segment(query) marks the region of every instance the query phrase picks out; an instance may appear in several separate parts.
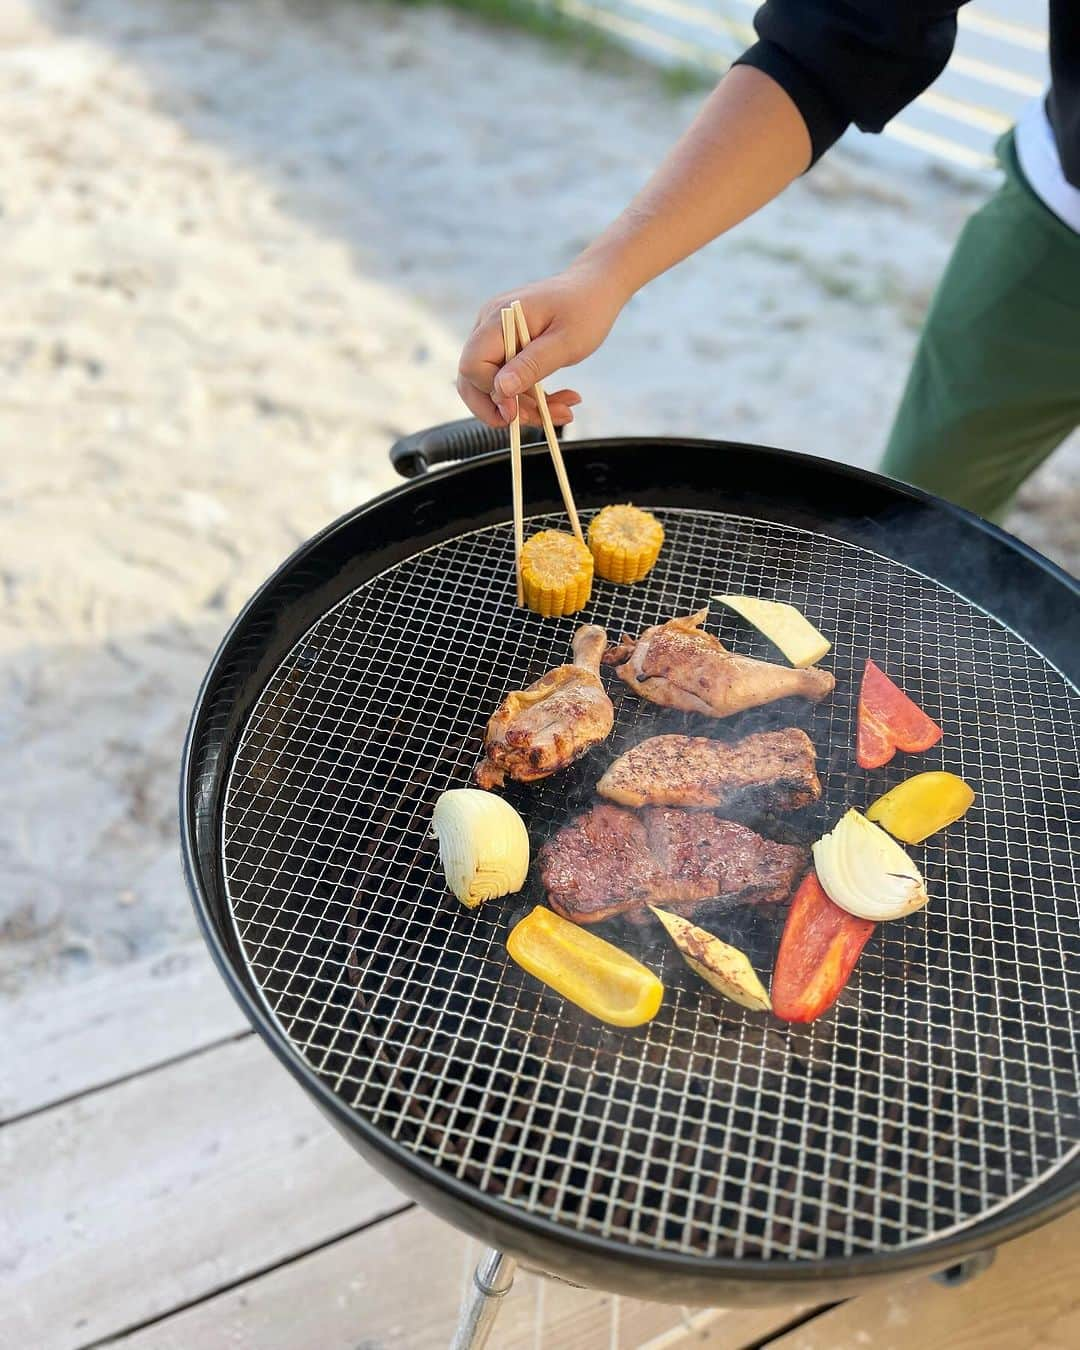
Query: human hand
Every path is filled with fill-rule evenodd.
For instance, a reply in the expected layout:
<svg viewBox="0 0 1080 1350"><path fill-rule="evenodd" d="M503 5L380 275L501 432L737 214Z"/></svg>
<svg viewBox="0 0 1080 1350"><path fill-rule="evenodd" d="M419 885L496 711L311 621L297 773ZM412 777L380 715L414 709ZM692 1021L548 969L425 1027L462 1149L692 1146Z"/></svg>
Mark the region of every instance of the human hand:
<svg viewBox="0 0 1080 1350"><path fill-rule="evenodd" d="M601 267L577 263L563 273L493 298L483 306L460 357L457 391L474 415L489 426L503 426L513 418L515 397L522 423L540 424L539 411L530 389L561 368L578 363L601 346L627 298ZM521 301L532 340L512 361L505 363L500 311L516 298ZM575 390L565 388L546 394L553 424L564 425L573 420L573 407L582 400Z"/></svg>

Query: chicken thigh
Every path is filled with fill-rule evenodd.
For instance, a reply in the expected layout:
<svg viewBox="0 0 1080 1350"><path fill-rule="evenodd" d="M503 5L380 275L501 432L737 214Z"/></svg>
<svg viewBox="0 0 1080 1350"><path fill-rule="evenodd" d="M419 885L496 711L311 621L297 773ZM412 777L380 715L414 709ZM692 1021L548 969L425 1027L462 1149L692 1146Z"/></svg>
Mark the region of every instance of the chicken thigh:
<svg viewBox="0 0 1080 1350"><path fill-rule="evenodd" d="M600 660L607 643L606 631L597 625L579 627L572 642L573 663L555 668L524 690L512 692L490 719L485 738L485 757L475 772L475 780L480 787L491 788L502 785L507 775L520 782L540 781L568 765L610 734L614 719L613 707L599 676Z"/></svg>
<svg viewBox="0 0 1080 1350"><path fill-rule="evenodd" d="M646 630L638 640L624 634L621 642L606 654L604 663L616 666L616 673L643 698L663 706L721 718L787 697L796 696L819 702L836 687L833 674L813 667L797 669L739 656L727 650L717 638L701 629L709 613L705 609L694 615L677 618Z"/></svg>

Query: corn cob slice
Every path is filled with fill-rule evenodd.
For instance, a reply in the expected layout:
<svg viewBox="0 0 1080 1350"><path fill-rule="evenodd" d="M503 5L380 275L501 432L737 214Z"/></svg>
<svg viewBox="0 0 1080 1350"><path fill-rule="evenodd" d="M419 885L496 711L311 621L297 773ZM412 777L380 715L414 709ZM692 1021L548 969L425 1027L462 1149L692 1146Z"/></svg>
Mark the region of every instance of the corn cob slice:
<svg viewBox="0 0 1080 1350"><path fill-rule="evenodd" d="M664 538L663 526L652 514L631 505L612 505L602 509L591 522L587 537L597 573L605 580L627 584L643 579L657 560Z"/></svg>
<svg viewBox="0 0 1080 1350"><path fill-rule="evenodd" d="M524 601L527 607L545 617L557 617L577 612L588 602L591 594L594 566L590 551L573 536L562 531L544 530L529 538L521 552L521 567Z"/></svg>

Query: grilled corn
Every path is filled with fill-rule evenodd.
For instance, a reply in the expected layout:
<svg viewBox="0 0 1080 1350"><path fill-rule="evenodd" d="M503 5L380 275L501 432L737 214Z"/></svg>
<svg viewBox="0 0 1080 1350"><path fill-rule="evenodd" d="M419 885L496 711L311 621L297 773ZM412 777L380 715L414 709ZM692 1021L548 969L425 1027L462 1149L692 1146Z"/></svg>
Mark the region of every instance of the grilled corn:
<svg viewBox="0 0 1080 1350"><path fill-rule="evenodd" d="M602 509L591 522L587 537L597 574L605 580L626 584L642 580L657 560L664 538L663 526L652 514L631 505L612 505Z"/></svg>
<svg viewBox="0 0 1080 1350"><path fill-rule="evenodd" d="M581 609L590 599L594 571L593 558L588 548L570 534L554 530L544 530L533 536L523 546L521 554L521 572L524 601L527 607L545 617L556 617L571 614Z"/></svg>

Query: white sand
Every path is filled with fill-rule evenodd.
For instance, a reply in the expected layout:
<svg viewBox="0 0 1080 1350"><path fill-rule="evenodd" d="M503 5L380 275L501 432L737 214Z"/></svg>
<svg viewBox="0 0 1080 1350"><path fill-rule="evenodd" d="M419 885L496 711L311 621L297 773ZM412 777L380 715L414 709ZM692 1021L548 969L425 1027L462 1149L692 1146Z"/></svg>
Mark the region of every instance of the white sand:
<svg viewBox="0 0 1080 1350"><path fill-rule="evenodd" d="M461 414L451 385L460 339L485 295L560 266L628 197L692 113L695 100L671 101L648 76L586 72L525 37L491 32L439 10L392 10L348 0L291 5L113 0L69 4L7 0L0 17L0 245L6 294L0 324L0 416L3 425L0 777L0 979L12 988L46 968L64 975L168 946L194 932L174 843L175 782L181 738L196 686L214 645L246 596L300 539L392 481L385 450L398 433ZM588 400L579 431L691 432L776 443L872 465L880 449L925 302L961 222L981 197L918 160L879 147L838 152L766 213L635 300L604 351L576 374ZM1017 529L1075 566L1079 556L1076 448L1029 489Z"/></svg>

